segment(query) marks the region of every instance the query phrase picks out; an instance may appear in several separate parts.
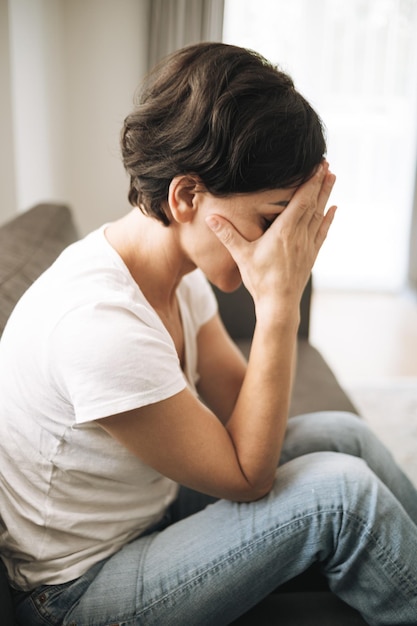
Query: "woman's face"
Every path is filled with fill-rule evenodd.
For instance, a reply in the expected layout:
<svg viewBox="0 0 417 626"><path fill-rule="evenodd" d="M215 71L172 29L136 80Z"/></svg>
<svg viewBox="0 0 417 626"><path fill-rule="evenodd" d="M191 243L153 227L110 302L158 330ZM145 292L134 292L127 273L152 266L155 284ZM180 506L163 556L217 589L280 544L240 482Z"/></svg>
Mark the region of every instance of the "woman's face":
<svg viewBox="0 0 417 626"><path fill-rule="evenodd" d="M241 283L240 272L230 254L206 224L205 218L211 215L217 215L225 217L246 240L253 241L261 237L271 224L282 212L288 204L296 188L287 188L243 194L234 194L225 198L219 198L206 191L198 192L195 199L196 210L193 219L188 223L183 225L182 241L189 259L205 273L208 279L220 289L227 292L235 290Z"/></svg>

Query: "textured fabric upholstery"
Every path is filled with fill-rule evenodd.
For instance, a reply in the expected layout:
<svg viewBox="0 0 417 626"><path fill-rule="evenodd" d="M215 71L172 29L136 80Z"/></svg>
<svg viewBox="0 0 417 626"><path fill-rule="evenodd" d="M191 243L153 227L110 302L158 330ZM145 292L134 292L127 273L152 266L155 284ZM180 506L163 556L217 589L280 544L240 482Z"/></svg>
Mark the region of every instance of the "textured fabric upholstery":
<svg viewBox="0 0 417 626"><path fill-rule="evenodd" d="M50 204L41 204L9 221L0 228L0 336L3 331L6 322L17 301L34 280L51 264L63 249L78 237L70 211L66 206Z"/></svg>
<svg viewBox="0 0 417 626"><path fill-rule="evenodd" d="M219 305L219 309L224 323L231 337L238 342L241 340L248 340L252 337L255 325L255 313L252 299L245 287L242 285L234 292L225 294L215 287L214 289ZM308 339L310 316L310 307L312 287L312 279L310 278L302 297L300 309L301 319L298 334L300 338Z"/></svg>

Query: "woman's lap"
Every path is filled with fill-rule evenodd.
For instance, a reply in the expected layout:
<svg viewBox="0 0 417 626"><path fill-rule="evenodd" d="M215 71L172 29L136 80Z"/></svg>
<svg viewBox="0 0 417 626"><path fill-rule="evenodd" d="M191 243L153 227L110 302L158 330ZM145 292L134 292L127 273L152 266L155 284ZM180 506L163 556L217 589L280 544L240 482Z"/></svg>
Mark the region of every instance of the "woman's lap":
<svg viewBox="0 0 417 626"><path fill-rule="evenodd" d="M303 571L314 562L320 561L331 585L340 596L361 611L365 600L379 620L383 618L377 597L386 599L393 593L402 595L404 619L417 609L410 604L411 591L417 589L417 570L409 556L417 551L417 529L394 497L362 460L340 452L315 452L315 442L301 445L295 441L309 432L313 441L326 424L326 438L333 438L330 416L311 418L317 423L304 425L310 417L298 419L289 430L288 445L284 451L288 458L278 469L275 487L268 496L257 502L245 504L219 501L204 508L207 498L184 491L181 503L173 507L174 517L185 517L161 530L133 541L101 565L65 589L56 602L44 602L43 607L56 616L47 621L21 618L23 624L57 624L66 615L63 623L90 626L153 624L227 624L279 585ZM381 580L390 576L388 590L381 590ZM391 580L394 569L398 572L398 586ZM339 436L349 427L354 429L347 418ZM391 518L394 509L397 516L395 526ZM398 536L407 537L398 547ZM73 603L77 587L79 600ZM399 621L369 623L408 623ZM296 446L299 454L293 458ZM390 613L385 619L394 619ZM30 600L24 603L29 608Z"/></svg>

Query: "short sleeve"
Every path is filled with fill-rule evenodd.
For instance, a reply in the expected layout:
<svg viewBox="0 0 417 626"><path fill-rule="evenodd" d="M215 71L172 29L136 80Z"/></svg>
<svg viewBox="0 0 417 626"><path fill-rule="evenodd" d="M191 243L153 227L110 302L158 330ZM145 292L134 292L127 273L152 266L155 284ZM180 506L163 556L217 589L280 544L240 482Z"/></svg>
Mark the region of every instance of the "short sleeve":
<svg viewBox="0 0 417 626"><path fill-rule="evenodd" d="M117 302L102 303L81 306L67 313L54 330L51 339L49 363L53 364L53 376L59 391L73 406L75 422L82 423L130 410L166 399L186 388L186 383L172 339L155 312L144 306L129 307Z"/></svg>

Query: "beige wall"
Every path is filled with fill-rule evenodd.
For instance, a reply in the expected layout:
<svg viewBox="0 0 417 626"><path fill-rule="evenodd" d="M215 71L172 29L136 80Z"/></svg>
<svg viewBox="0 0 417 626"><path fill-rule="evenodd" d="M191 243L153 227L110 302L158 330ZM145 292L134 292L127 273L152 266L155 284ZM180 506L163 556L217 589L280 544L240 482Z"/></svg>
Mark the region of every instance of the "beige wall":
<svg viewBox="0 0 417 626"><path fill-rule="evenodd" d="M13 120L12 126L15 151L16 191L18 211L25 210L36 202L50 198L56 200L65 200L68 193L65 174L66 152L63 148L66 140L65 133L66 113L65 106L65 71L63 59L63 35L62 2L51 0L9 0L10 35L10 49L12 84Z"/></svg>
<svg viewBox="0 0 417 626"><path fill-rule="evenodd" d="M8 4L7 0L0 0L0 135L1 139L0 144L0 221L2 222L11 217L16 210L16 191L14 161L14 148L12 128L12 102L11 85L8 20Z"/></svg>
<svg viewBox="0 0 417 626"><path fill-rule="evenodd" d="M15 177L9 174L10 190L0 189L0 207L14 205L20 212L43 200L67 202L73 208L78 226L83 233L122 214L128 207L126 199L127 180L120 162L118 143L121 123L131 107L134 91L147 68L149 0L8 0L1 0L1 46L10 52L10 76L3 69L0 76L2 99L0 106L7 109L7 90L12 104L12 112L1 117L8 120L9 138L7 153L15 152L14 168ZM3 18L8 8L9 20ZM9 158L9 168L13 167L13 160Z"/></svg>
<svg viewBox="0 0 417 626"><path fill-rule="evenodd" d="M77 219L84 232L89 230L124 213L128 207L127 198L127 179L119 157L119 139L122 122L132 106L134 92L147 67L148 2L133 0L72 0L64 5L67 83L69 174L70 185L69 202L76 209Z"/></svg>

